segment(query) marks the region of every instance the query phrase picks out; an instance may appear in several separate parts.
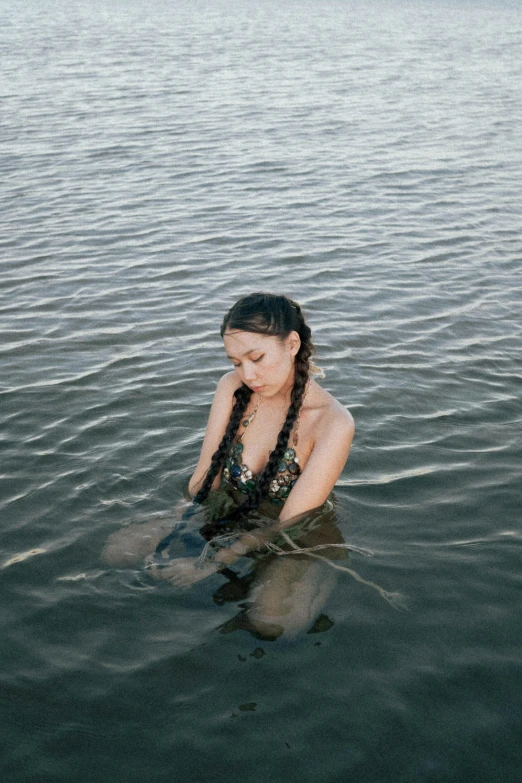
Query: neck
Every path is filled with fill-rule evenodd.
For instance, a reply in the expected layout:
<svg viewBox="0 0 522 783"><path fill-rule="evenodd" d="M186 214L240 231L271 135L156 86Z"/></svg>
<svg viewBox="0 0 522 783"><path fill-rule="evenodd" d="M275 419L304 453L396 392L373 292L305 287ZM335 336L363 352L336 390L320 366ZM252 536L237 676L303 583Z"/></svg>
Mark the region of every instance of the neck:
<svg viewBox="0 0 522 783"><path fill-rule="evenodd" d="M280 402L284 402L287 407L289 406L294 385L295 379L295 368L293 365L291 371L285 383L278 393L275 395L274 400Z"/></svg>

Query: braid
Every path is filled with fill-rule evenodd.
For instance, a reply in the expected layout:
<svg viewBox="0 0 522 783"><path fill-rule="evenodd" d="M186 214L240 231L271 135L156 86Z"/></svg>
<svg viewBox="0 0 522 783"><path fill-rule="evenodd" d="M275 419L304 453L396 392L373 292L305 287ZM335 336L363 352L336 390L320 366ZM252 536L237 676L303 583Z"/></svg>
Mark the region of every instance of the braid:
<svg viewBox="0 0 522 783"><path fill-rule="evenodd" d="M278 436L276 447L271 453L265 469L259 478L257 490L252 497L252 501L256 501L256 507L263 497L267 496L271 482L278 472L278 467L288 446L289 436L301 409L308 379L308 360L298 361L296 356L294 386L292 390L291 401L284 424Z"/></svg>
<svg viewBox="0 0 522 783"><path fill-rule="evenodd" d="M204 481L200 489L193 498L194 502L201 503L208 497L214 480L218 473L230 449L234 437L239 427L240 422L252 394L252 390L244 384L233 393L236 399L231 414L225 433L220 443L218 448L212 457L211 462Z"/></svg>
<svg viewBox="0 0 522 783"><path fill-rule="evenodd" d="M289 436L301 409L310 373L310 358L315 348L311 340L311 330L305 322L299 305L291 303L295 309L296 323L296 328L301 340L300 348L295 358L294 371L295 375L290 404L284 424L279 434L275 448L270 454L267 464L263 472L259 477L256 488L231 516L235 516L241 513L257 508L263 498L267 497L271 482L277 474L279 465L288 446Z"/></svg>

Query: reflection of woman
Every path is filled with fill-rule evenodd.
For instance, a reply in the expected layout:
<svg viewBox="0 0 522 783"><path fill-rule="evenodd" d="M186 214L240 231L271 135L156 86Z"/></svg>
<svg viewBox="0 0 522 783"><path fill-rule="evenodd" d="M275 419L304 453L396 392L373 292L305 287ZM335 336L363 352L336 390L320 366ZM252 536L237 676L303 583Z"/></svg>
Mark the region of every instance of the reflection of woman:
<svg viewBox="0 0 522 783"><path fill-rule="evenodd" d="M225 374L218 383L198 464L189 484L189 491L196 503L205 505L211 519L228 518L225 526L209 522L202 532L211 543L212 560L201 562L201 558L174 558L166 566L153 569L157 578L165 578L177 585L187 585L229 566L241 557L262 551L268 542L294 539L300 547L311 534L321 543L333 543L332 526L325 525L323 540L307 528L307 513L325 503L346 462L354 432L353 419L346 409L311 378L316 369L309 361L314 350L310 331L298 304L284 296L265 294L252 294L239 300L225 316L221 331L227 355L235 370ZM283 557L271 556L259 565L251 594L255 600L248 617L258 631L276 637L290 625L303 626L316 613L327 586L318 562L304 556L288 555ZM105 560L118 565L118 540L112 539L105 551ZM236 531L235 542L230 546L220 546L215 533ZM265 520L264 526L240 525L247 514ZM168 545L165 540L157 548L158 553Z"/></svg>

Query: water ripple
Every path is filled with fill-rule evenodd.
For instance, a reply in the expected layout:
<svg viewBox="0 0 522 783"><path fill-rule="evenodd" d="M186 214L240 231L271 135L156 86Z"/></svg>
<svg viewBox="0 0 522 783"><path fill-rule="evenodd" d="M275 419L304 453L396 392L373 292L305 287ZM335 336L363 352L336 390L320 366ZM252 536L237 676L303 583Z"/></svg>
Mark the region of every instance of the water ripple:
<svg viewBox="0 0 522 783"><path fill-rule="evenodd" d="M520 767L514 717L519 714L519 639L515 617L520 595L520 231L521 197L519 52L522 27L521 10L508 0L473 4L463 2L355 3L144 3L98 0L89 4L0 0L6 7L0 41L4 78L0 124L2 226L0 428L1 572L7 773L10 780L69 780L72 770L88 769L93 780L134 780L150 774L150 749L155 747L154 776L170 781L174 757L179 780L231 777L304 780L356 776L369 780L481 778L490 767L505 781L516 779ZM349 555L360 578L410 597L411 615L397 613L356 579L340 580L326 611L334 626L288 647L216 631L238 609L212 602L207 587L184 595L146 583L135 571L101 570L99 554L108 535L127 523L172 511L197 459L215 383L228 366L218 333L222 315L239 295L258 289L281 291L299 299L309 316L326 386L355 415L357 432L349 462L335 490L338 523L346 540L376 553L369 563Z"/></svg>

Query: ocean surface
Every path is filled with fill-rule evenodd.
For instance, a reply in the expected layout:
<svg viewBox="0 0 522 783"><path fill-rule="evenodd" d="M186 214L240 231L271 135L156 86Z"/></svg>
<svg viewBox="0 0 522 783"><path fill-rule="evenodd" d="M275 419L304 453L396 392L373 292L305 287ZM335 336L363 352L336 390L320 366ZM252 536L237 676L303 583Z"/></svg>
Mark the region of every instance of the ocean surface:
<svg viewBox="0 0 522 783"><path fill-rule="evenodd" d="M3 783L229 783L344 783L518 783L522 780L521 511L522 7L514 2L447 0L288 0L167 0L0 1L0 207L1 211L0 340L0 776ZM244 630L224 634L221 626L237 614L237 603L215 601L219 575L186 591L148 581L139 569L110 569L99 558L106 539L123 526L158 515L170 518L195 464L216 382L229 367L218 334L223 314L240 295L257 290L283 292L299 301L310 320L327 389L351 410L357 429L351 455L335 491L336 521L345 541L354 546L348 565L360 579L340 572L320 627L293 640L262 641Z"/></svg>

